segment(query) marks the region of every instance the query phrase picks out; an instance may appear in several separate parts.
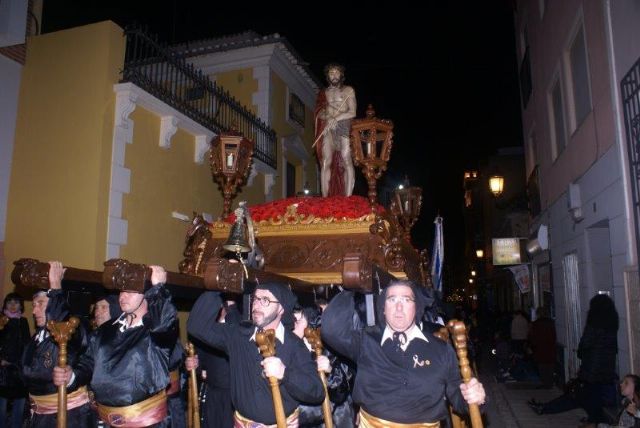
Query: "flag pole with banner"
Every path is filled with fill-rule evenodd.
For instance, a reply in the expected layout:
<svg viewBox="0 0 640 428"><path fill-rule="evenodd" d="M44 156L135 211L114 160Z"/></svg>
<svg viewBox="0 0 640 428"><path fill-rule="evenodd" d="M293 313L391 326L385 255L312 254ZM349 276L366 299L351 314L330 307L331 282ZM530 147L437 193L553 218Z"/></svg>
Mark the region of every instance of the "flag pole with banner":
<svg viewBox="0 0 640 428"><path fill-rule="evenodd" d="M435 227L435 232L432 255L431 277L434 290L438 292L441 296L442 291L443 281L442 281L444 253L443 226L443 217L437 216L434 221Z"/></svg>

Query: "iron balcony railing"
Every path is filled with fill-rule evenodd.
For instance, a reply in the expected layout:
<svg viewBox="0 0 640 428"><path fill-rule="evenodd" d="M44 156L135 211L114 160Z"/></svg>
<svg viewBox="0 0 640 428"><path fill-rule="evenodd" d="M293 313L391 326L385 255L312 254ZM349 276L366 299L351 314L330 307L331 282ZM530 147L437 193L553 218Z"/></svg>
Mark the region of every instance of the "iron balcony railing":
<svg viewBox="0 0 640 428"><path fill-rule="evenodd" d="M620 84L620 90L622 99L627 143L627 149L630 172L630 178L632 190L632 199L635 225L636 243L637 248L640 252L640 60L639 58L623 77Z"/></svg>
<svg viewBox="0 0 640 428"><path fill-rule="evenodd" d="M121 82L129 82L133 83L215 133L226 132L234 128L244 136L255 142L254 156L272 168L277 169L276 132L214 82L166 45L158 42L157 38L136 27L130 27L125 30L126 42L125 62Z"/></svg>

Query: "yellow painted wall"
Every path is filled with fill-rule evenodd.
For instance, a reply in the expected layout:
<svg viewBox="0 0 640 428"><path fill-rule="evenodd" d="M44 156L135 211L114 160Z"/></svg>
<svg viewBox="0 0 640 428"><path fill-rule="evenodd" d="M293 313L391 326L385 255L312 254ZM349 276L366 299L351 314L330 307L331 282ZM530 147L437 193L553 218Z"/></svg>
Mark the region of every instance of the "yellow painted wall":
<svg viewBox="0 0 640 428"><path fill-rule="evenodd" d="M281 157L281 138L296 133L300 133L299 128L296 128L287 122L286 109L288 104L287 97L287 88L285 82L276 74L271 72L271 91L272 127L276 131L278 138L278 158L279 164ZM302 176L302 168L300 160L286 152L285 155L287 160L294 165L296 165L296 191L301 191L306 181L313 188L316 182L316 170L315 165L316 159L311 148L313 141L313 121L312 117L313 113L310 109L306 109L305 114L305 128L301 136L304 142L310 157L307 161L305 176ZM275 186L276 192L276 198L281 197L283 186L282 179L284 176L283 171L286 165L278 165L278 175Z"/></svg>
<svg viewBox="0 0 640 428"><path fill-rule="evenodd" d="M184 239L189 223L182 222L172 217L171 212L176 211L191 216L193 212L207 212L216 218L222 213L223 199L216 183L212 180L207 155L202 165L194 162L195 141L193 136L181 130L172 137L169 149L159 147L160 117L138 106L129 117L133 122L133 143L126 146L125 167L131 170L131 192L123 196L123 218L128 221L128 243L121 247L120 256L136 263L160 264L168 270L177 272L179 262L183 259ZM236 208L238 200L248 200L250 205L264 202L263 179L259 175L251 187L245 187L233 201L232 207ZM180 312L181 338L186 339L185 325L188 313Z"/></svg>
<svg viewBox="0 0 640 428"><path fill-rule="evenodd" d="M28 39L28 57L22 77L8 204L7 230L5 248L7 266L4 273L6 294L14 287L8 282L13 260L22 257L34 257L42 260L59 259L66 264L84 268L99 269L105 257L107 215L114 100L113 86L118 80L123 63L125 44L121 28L110 21L34 37Z"/></svg>
<svg viewBox="0 0 640 428"><path fill-rule="evenodd" d="M226 72L215 75L215 80L217 84L223 87L225 91L229 91L232 96L244 106L249 109L252 113L257 114L256 106L252 104L252 95L258 91L258 81L253 78L253 68L246 68L248 69L243 69Z"/></svg>
<svg viewBox="0 0 640 428"><path fill-rule="evenodd" d="M161 264L169 270L176 271L184 249L184 236L189 225L172 217L171 212L176 211L191 216L193 211L211 213L215 218L222 212L222 198L212 182L207 158L201 165L194 162L194 137L179 129L172 138L170 148L164 149L159 146L160 118L156 115L138 106L130 116L134 124L132 144L127 145L125 155L125 167L131 170L131 192L123 196L123 218L128 221L128 243L121 247L121 256L129 260L149 264Z"/></svg>

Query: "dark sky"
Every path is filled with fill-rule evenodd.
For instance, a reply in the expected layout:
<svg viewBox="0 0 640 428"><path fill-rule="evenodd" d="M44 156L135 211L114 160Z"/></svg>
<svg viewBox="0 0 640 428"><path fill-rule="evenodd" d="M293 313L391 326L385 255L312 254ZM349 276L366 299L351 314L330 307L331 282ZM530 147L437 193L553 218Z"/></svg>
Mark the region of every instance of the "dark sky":
<svg viewBox="0 0 640 428"><path fill-rule="evenodd" d="M420 220L414 229L413 238L419 248L429 246L433 235L433 218L439 211L445 222L445 245L449 261L462 256L462 172L483 157L495 153L497 147L522 145L519 99L511 4L510 0L474 1L430 1L419 4L399 1L357 2L363 6L357 8L346 2L264 2L254 5L250 2L178 1L117 0L89 1L45 0L42 24L43 33L108 19L122 25L133 23L144 24L162 40L170 43L207 38L253 30L262 34L279 33L287 38L322 81L322 67L329 62L339 62L346 66L347 83L356 89L359 116L363 116L368 102L373 104L379 117L394 120L394 145L388 177L399 180L406 174L413 183L423 188L423 208Z"/></svg>

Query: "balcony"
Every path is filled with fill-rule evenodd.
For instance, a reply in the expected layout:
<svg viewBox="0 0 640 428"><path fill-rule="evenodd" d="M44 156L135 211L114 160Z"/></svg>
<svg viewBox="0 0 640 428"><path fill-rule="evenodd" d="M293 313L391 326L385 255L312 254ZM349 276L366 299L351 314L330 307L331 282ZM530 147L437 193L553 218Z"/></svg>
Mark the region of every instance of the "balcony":
<svg viewBox="0 0 640 428"><path fill-rule="evenodd" d="M234 128L256 143L254 157L277 170L276 132L214 82L179 55L139 28L127 28L124 33L126 37L126 51L121 83L129 82L134 84L187 116L198 123L217 134L229 131Z"/></svg>

